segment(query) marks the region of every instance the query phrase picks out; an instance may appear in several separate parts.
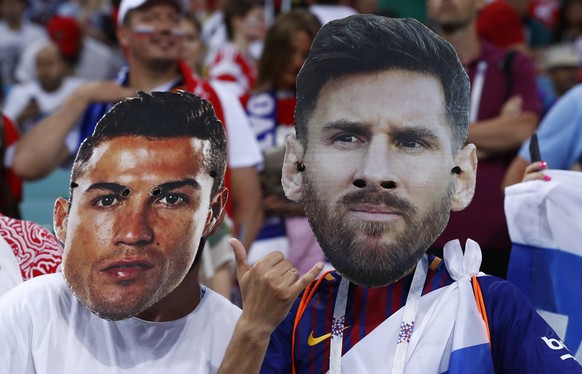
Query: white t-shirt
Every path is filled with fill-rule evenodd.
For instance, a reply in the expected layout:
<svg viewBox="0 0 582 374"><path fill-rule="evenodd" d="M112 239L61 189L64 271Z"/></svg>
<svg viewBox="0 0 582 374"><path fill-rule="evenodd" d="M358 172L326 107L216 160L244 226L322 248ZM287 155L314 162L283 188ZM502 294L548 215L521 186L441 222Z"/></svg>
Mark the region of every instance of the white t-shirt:
<svg viewBox="0 0 582 374"><path fill-rule="evenodd" d="M43 115L48 115L58 108L63 101L79 86L84 82L84 79L73 77L66 77L58 90L51 92L45 92L37 81L31 81L13 86L8 95L4 104L4 114L14 120L21 114L32 98L36 100L37 104ZM22 126L24 124L18 124Z"/></svg>
<svg viewBox="0 0 582 374"><path fill-rule="evenodd" d="M163 322L152 322L134 318L121 321L108 321L100 318L83 306L68 288L61 272L34 278L14 288L3 296L0 300L0 373L44 373L48 374L61 373L87 374L96 373L215 373L222 362L241 310L208 288L196 309L186 316L175 321Z"/></svg>
<svg viewBox="0 0 582 374"><path fill-rule="evenodd" d="M23 282L20 267L11 247L0 235L0 296L19 284Z"/></svg>

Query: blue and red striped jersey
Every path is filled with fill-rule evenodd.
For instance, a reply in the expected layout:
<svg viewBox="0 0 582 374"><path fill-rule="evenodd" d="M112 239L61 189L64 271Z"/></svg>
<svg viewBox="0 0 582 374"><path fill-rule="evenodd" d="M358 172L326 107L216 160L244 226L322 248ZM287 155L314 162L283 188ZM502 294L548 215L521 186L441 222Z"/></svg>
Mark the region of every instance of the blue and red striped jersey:
<svg viewBox="0 0 582 374"><path fill-rule="evenodd" d="M496 373L582 373L582 367L570 355L555 333L537 313L523 294L509 283L496 277L485 276L478 278L485 302L491 335L491 349ZM292 355L292 340L294 324L299 307L300 297L295 303L286 319L280 324L272 335L261 373L291 373L294 359L297 373L327 373L329 366L330 342L333 311L341 279L337 272L331 272L319 285L298 322L295 334L295 348ZM350 283L345 319L343 350L344 354L391 315L404 306L412 280L412 273L391 285L377 288L367 288ZM423 295L454 282L441 260L429 254L430 267L424 287ZM393 352L378 352L378 354L393 354Z"/></svg>

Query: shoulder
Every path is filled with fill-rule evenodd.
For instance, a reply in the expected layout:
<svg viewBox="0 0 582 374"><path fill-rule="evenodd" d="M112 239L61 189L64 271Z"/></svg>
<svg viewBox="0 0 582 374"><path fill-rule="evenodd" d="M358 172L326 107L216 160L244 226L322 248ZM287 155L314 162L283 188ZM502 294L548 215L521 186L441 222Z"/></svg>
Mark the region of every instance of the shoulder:
<svg viewBox="0 0 582 374"><path fill-rule="evenodd" d="M540 125L540 132L548 131L547 128L551 127L555 128L559 127L561 132L565 133L562 129L569 128L582 130L582 107L580 103L582 99L582 84L578 84L561 97L545 116Z"/></svg>
<svg viewBox="0 0 582 374"><path fill-rule="evenodd" d="M578 104L575 108L580 108L579 104L581 99L582 99L582 83L575 85L572 89L571 89L562 97L558 103L561 101L570 105L574 104Z"/></svg>
<svg viewBox="0 0 582 374"><path fill-rule="evenodd" d="M25 314L29 316L46 314L51 305L59 305L59 300L63 297L68 298L73 297L66 284L62 273L56 273L36 277L25 282L13 288L0 298L0 314L2 314L1 321L5 318L8 313L19 319Z"/></svg>
<svg viewBox="0 0 582 374"><path fill-rule="evenodd" d="M45 37L46 33L45 29L41 26L33 23L26 23L26 29L28 33L32 36L37 37Z"/></svg>
<svg viewBox="0 0 582 374"><path fill-rule="evenodd" d="M209 288L205 288L205 293L201 303L201 309L211 311L212 315L212 318L220 320L223 324L226 320L229 323L236 323L241 313L241 309L219 294Z"/></svg>
<svg viewBox="0 0 582 374"><path fill-rule="evenodd" d="M560 339L548 324L541 318L525 295L509 282L492 276L484 276L478 278L482 291L490 329L492 354L496 372L535 372L544 373L548 372L571 373L580 373L580 367Z"/></svg>
<svg viewBox="0 0 582 374"><path fill-rule="evenodd" d="M2 217L0 224L0 234L11 247L19 263L24 281L43 274L56 272L62 260L62 248L56 237L47 229L33 222Z"/></svg>

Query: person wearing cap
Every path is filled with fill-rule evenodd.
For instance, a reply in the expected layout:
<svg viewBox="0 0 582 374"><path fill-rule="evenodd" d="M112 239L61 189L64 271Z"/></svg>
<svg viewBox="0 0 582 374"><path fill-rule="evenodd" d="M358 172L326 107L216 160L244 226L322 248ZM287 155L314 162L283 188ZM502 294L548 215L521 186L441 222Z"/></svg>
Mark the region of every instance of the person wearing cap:
<svg viewBox="0 0 582 374"><path fill-rule="evenodd" d="M573 44L560 44L548 48L546 56L545 69L547 74L551 80L557 98L561 97L578 83L581 64L581 60Z"/></svg>
<svg viewBox="0 0 582 374"><path fill-rule="evenodd" d="M262 162L262 156L242 107L236 96L214 88L198 76L180 59L183 41L181 29L184 7L181 0L122 0L119 7L117 22L117 33L119 42L126 54L128 66L121 70L116 81L95 81L84 84L68 97L58 111L41 122L21 139L15 150L12 169L25 180L35 180L47 175L58 166L68 162L78 148L81 142L91 134L99 118L119 100L135 95L136 89L146 92L183 90L195 93L211 101L219 118L226 127L229 139L229 171L227 177L227 185L232 186L231 193L232 200L227 209L234 221L236 235L249 247L262 223L261 197L257 168Z"/></svg>
<svg viewBox="0 0 582 374"><path fill-rule="evenodd" d="M537 82L539 94L543 107L543 118L560 97L579 82L580 66L580 59L573 43L561 43L549 47L543 51L543 63L540 63L542 71L537 77Z"/></svg>
<svg viewBox="0 0 582 374"><path fill-rule="evenodd" d="M92 135L81 145L72 168L69 198L59 198L55 203L54 216L55 234L64 245L62 272L36 277L8 291L0 300L0 373L76 374L81 373L215 373L220 365L241 310L217 293L198 284L200 261L205 241L221 224L228 192L224 185L227 151L225 130L209 102L193 94L182 91L178 93L166 92L139 93L138 97L121 101L102 117Z"/></svg>

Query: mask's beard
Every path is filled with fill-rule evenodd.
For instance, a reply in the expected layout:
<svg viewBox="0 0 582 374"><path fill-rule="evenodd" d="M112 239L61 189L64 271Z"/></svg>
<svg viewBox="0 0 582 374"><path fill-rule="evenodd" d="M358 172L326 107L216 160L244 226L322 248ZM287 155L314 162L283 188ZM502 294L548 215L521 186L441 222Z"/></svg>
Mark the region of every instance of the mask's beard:
<svg viewBox="0 0 582 374"><path fill-rule="evenodd" d="M338 272L351 281L362 286L373 287L385 286L393 283L412 271L426 250L443 231L448 221L453 187L452 179L444 194L424 216L420 216L417 208L409 201L401 198L391 191L371 192L365 189L350 193L341 198L334 206L326 206L324 199L311 182L307 174L304 174L304 192L302 202L310 224L319 243L328 259ZM358 220L348 215L350 208L358 204L371 204L389 207L400 214L405 224L405 229L396 235L393 241L387 243L383 236L398 226L393 222L374 222Z"/></svg>

